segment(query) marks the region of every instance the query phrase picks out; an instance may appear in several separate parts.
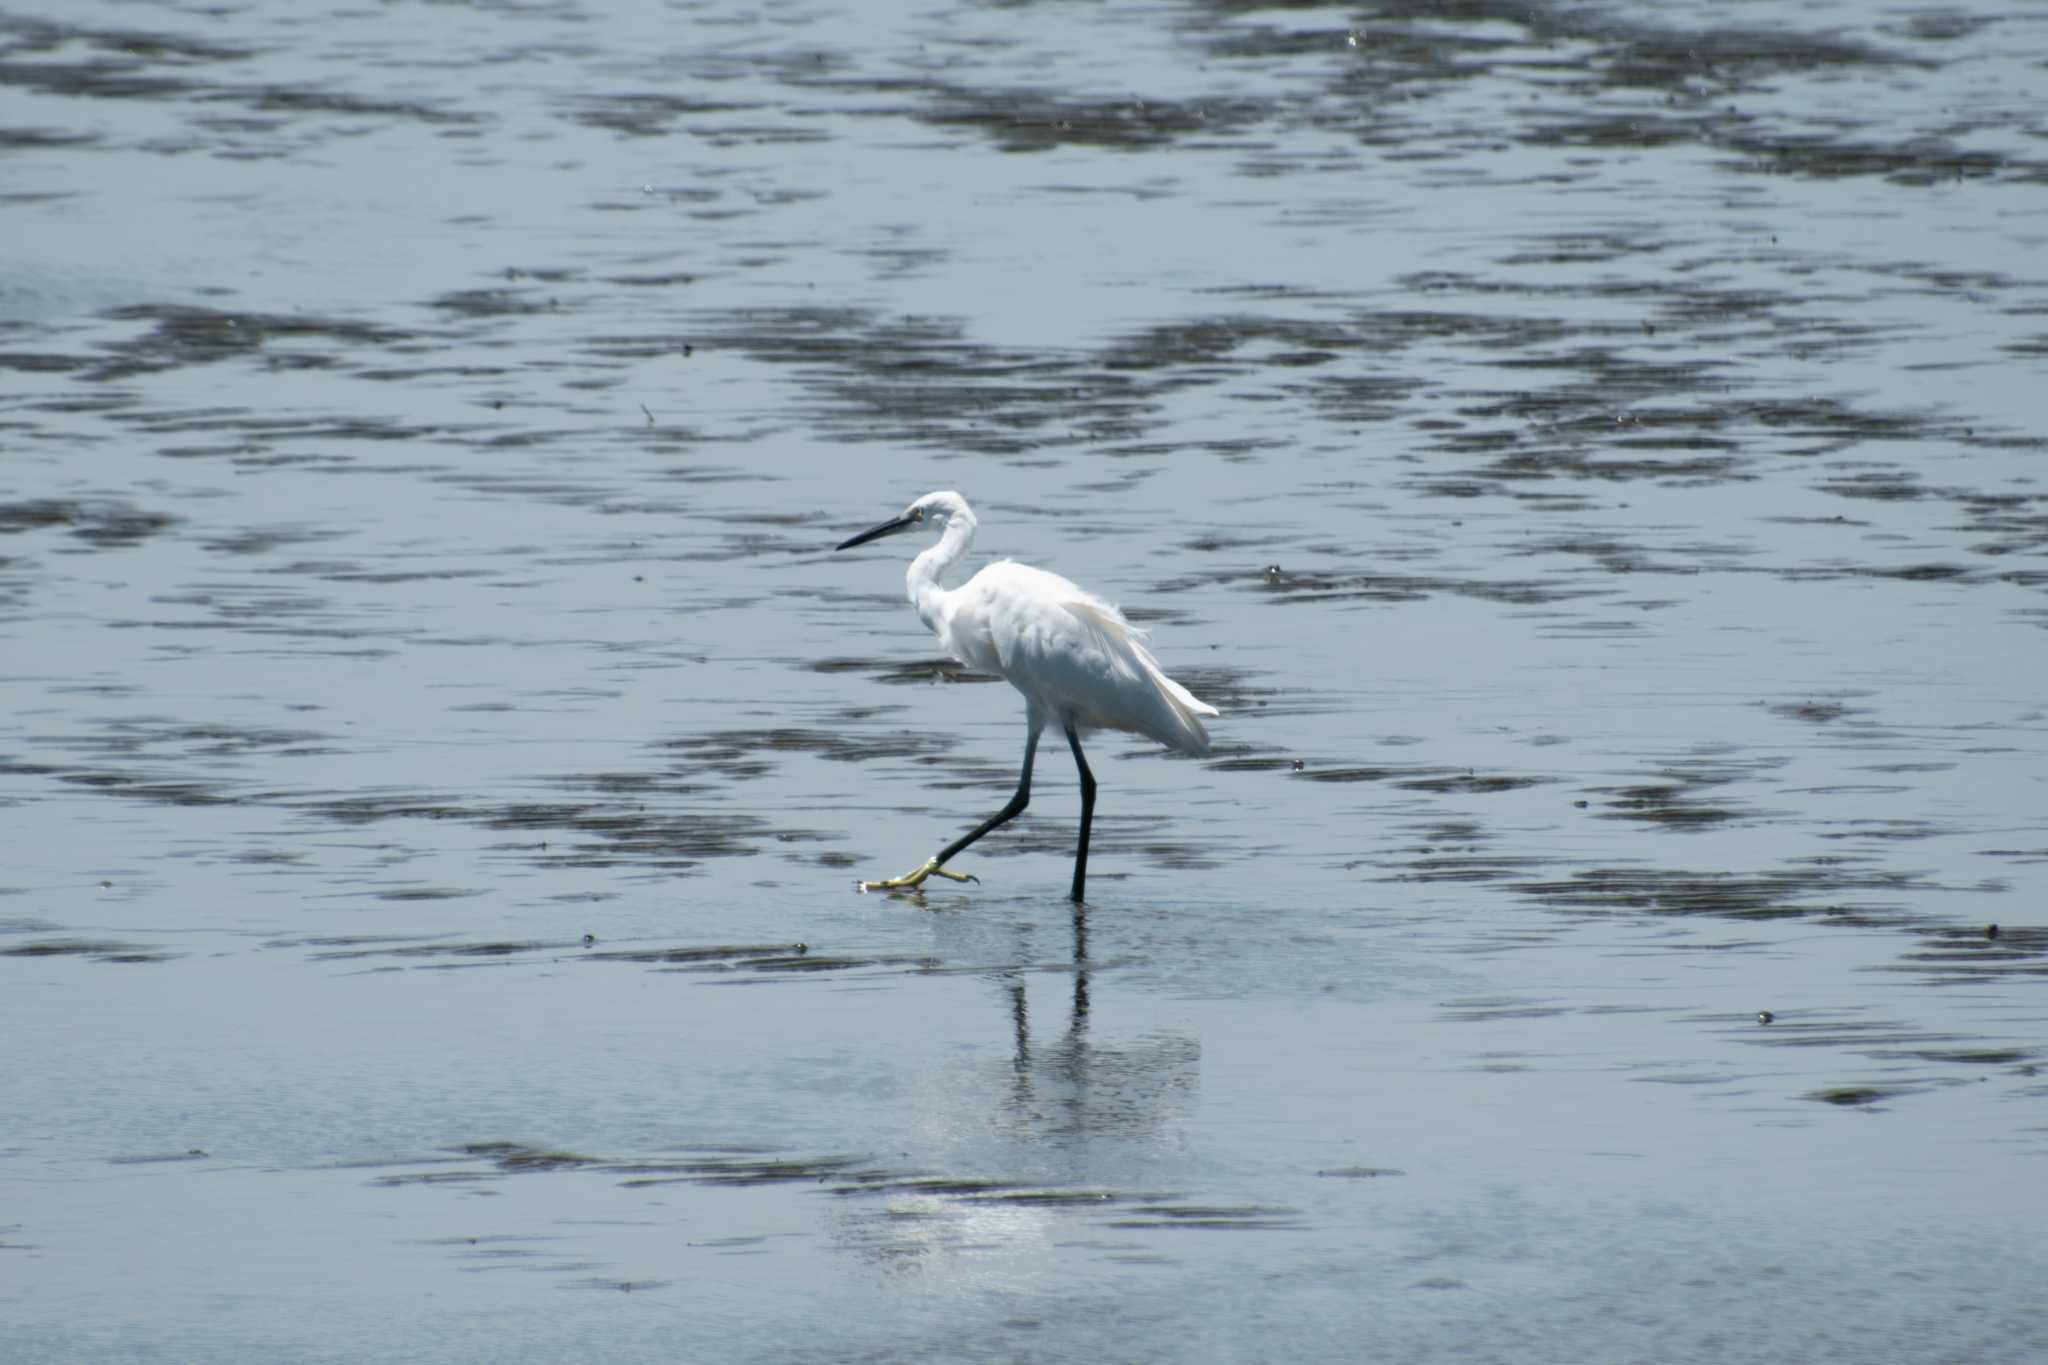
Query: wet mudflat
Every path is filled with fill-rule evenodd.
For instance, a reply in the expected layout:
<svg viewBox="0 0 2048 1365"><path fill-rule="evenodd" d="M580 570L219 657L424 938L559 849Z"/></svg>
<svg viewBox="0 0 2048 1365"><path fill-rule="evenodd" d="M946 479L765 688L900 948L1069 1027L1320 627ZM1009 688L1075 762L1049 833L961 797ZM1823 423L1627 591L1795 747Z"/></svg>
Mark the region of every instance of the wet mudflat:
<svg viewBox="0 0 2048 1365"><path fill-rule="evenodd" d="M1988 6L874 6L146 7L85 2L58 19L0 14L0 450L0 1030L0 1299L10 1360L1586 1359L2032 1361L2047 1353L2048 1065L2048 228L2047 16ZM939 658L900 594L907 541L834 556L835 542L943 486L974 500L984 556L1042 562L1125 604L1173 674L1223 711L1207 761L1104 735L1088 904L1065 902L1077 802L1065 753L1045 750L1031 811L961 859L980 885L860 897L1003 803L1022 748L1018 697Z"/></svg>

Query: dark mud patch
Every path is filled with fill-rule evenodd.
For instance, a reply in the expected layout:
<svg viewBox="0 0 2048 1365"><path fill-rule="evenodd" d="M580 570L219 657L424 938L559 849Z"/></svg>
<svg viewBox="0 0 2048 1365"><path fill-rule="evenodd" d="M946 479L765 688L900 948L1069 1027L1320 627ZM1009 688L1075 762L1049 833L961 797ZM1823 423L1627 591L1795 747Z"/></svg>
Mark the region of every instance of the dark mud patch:
<svg viewBox="0 0 2048 1365"><path fill-rule="evenodd" d="M405 795L286 797L279 804L347 824L368 824L394 819L453 819L495 830L558 834L568 838L561 846L551 839L524 846L539 862L552 866L599 867L636 861L673 871L685 871L710 858L753 856L773 844L816 840L825 836L805 831L777 828L752 815L705 812L652 813L643 807L581 802L527 802L495 805L426 799Z"/></svg>
<svg viewBox="0 0 2048 1365"><path fill-rule="evenodd" d="M10 351L0 353L0 369L26 374L63 374L86 368L91 363L87 358L49 353ZM0 204L16 202L16 197L0 194ZM0 149L6 146L6 133L0 130Z"/></svg>
<svg viewBox="0 0 2048 1365"><path fill-rule="evenodd" d="M1823 726L1850 716L1868 714L1868 708L1852 707L1846 700L1835 698L1816 699L1811 698L1800 701L1768 704L1767 708L1773 715Z"/></svg>
<svg viewBox="0 0 2048 1365"><path fill-rule="evenodd" d="M1684 760L1663 766L1653 778L1619 785L1587 787L1588 799L1599 801L1599 818L1641 822L1670 830L1698 830L1769 817L1774 813L1731 801L1729 788L1783 768L1789 760L1777 756L1738 761L1711 759Z"/></svg>
<svg viewBox="0 0 2048 1365"><path fill-rule="evenodd" d="M309 730L217 724L196 724L167 717L143 715L111 718L101 722L97 732L59 737L50 741L52 747L105 758L172 760L179 758L222 759L301 757L334 754L333 736Z"/></svg>
<svg viewBox="0 0 2048 1365"><path fill-rule="evenodd" d="M2030 926L1932 924L1910 904L1936 888L1914 874L1864 871L1822 858L1810 867L1756 874L1704 873L1657 869L1586 869L1555 880L1509 882L1508 889L1566 913L1626 913L1685 917L1702 916L1739 922L1805 920L1831 928L1890 931L1912 936L1913 946L1876 970L1913 973L1928 985L1977 987L2048 979L2048 930ZM1923 1063L1935 1069L1899 1084L1843 1087L1801 1096L1851 1108L1960 1083L1951 1068L1994 1069L2022 1078L2034 1075L2048 1052L2036 1039L1986 1036L1927 1029L1896 1019L1798 1011L1775 1006L1756 1015L1705 1017L1697 1021L1738 1027L1747 1043L1774 1048L1821 1048L1852 1052L1895 1071L1902 1062ZM1572 1010L1547 1001L1510 1000L1459 1003L1455 1018L1539 1018ZM1755 947L1756 942L1691 944L1709 952Z"/></svg>
<svg viewBox="0 0 2048 1365"><path fill-rule="evenodd" d="M1555 778L1528 775L1480 774L1468 769L1464 772L1407 779L1396 784L1401 789L1436 794L1491 794L1524 789L1556 781Z"/></svg>
<svg viewBox="0 0 2048 1365"><path fill-rule="evenodd" d="M201 542L207 550L224 555L252 557L266 555L280 549L339 538L347 533L338 530L289 525L285 526L256 527L217 533Z"/></svg>
<svg viewBox="0 0 2048 1365"><path fill-rule="evenodd" d="M1474 294L1485 307L1461 311L1324 302L1342 317L1304 320L1238 312L1191 318L1114 335L1093 348L1056 352L994 348L969 338L961 320L894 317L874 310L813 308L700 314L697 334L763 362L802 367L813 419L846 441L889 442L1012 456L1078 446L1121 454L1177 455L1196 447L1162 439L1180 397L1194 390L1310 405L1329 421L1355 425L1408 419L1421 435L1415 471L1398 476L1409 492L1461 498L1504 496L1551 513L1600 507L1600 489L1644 480L1679 487L1763 479L1779 457L1808 457L1880 440L1976 439L1968 426L1934 411L1869 410L1845 398L1746 394L1741 371L1705 376L1712 365L1685 351L1725 354L1730 326L1768 330L1773 345L1819 352L1870 339L1842 319L1814 318L1800 296L1680 278L1589 287L1438 271L1396 281L1405 297ZM1611 593L1606 584L1381 572L1339 575L1246 568L1229 576L1271 593L1276 602L1412 602L1444 593L1513 605L1540 605ZM1445 344L1529 377L1514 387L1445 392L1401 378ZM1754 553L1744 546L1693 546L1660 555L1615 544L1599 560L1611 573L1691 573ZM1593 321L1562 310L1604 290L1647 322Z"/></svg>
<svg viewBox="0 0 2048 1365"><path fill-rule="evenodd" d="M1548 861L1511 853L1491 853L1469 849L1461 851L1426 846L1421 850L1390 864L1395 870L1382 879L1395 882L1479 884L1527 876L1532 867ZM1367 865L1367 859L1353 859L1341 864L1346 871L1355 870Z"/></svg>
<svg viewBox="0 0 2048 1365"><path fill-rule="evenodd" d="M898 443L999 456L1140 431L1148 402L1135 384L1090 366L1085 358L988 346L967 336L965 320L898 317L858 308L745 309L699 315L697 332L708 344L733 349L767 365L804 367L806 415L844 441Z"/></svg>
<svg viewBox="0 0 2048 1365"><path fill-rule="evenodd" d="M1112 336L1093 348L1052 351L994 347L968 336L964 319L896 316L854 307L700 313L695 333L710 343L773 365L801 365L812 405L807 414L846 441L898 443L993 455L1021 455L1067 448L1107 449L1118 456L1199 453L1246 459L1283 441L1235 436L1160 444L1159 432L1173 421L1167 400L1190 391L1270 385L1272 397L1307 401L1347 422L1389 419L1401 410L1395 400L1416 390L1393 375L1329 374L1323 382L1300 379L1345 356L1395 366L1399 352L1446 334L1487 350L1486 339L1507 326L1524 345L1530 325L1483 313L1441 316L1359 312L1343 322L1316 322L1238 313L1176 321ZM1563 324L1540 324L1546 336L1570 334Z"/></svg>
<svg viewBox="0 0 2048 1365"><path fill-rule="evenodd" d="M1105 1227L1122 1230L1147 1231L1175 1230L1270 1231L1296 1229L1306 1226L1299 1210L1281 1206L1240 1204L1152 1203L1138 1205L1119 1216L1105 1221Z"/></svg>
<svg viewBox="0 0 2048 1365"><path fill-rule="evenodd" d="M1914 948L1906 953L1895 969L1919 974L1931 985L1974 985L2006 980L2037 980L2048 977L2048 927L1993 924L1984 926L1946 927L1924 934Z"/></svg>
<svg viewBox="0 0 2048 1365"><path fill-rule="evenodd" d="M1404 144L1416 119L1435 129L1446 147L1465 148L1504 137L1529 146L1597 151L1693 144L1722 151L1725 170L1742 175L1790 174L1820 178L1875 176L1904 186L1923 186L1964 177L1992 177L2034 183L2044 178L2041 162L1967 148L1966 141L1997 129L1987 113L1977 125L1959 115L1938 131L1881 128L1876 120L1841 120L1826 133L1793 132L1739 102L1799 83L1831 82L1859 72L1869 79L1909 68L1931 73L1946 64L1943 46L1993 20L1889 26L1887 45L1794 27L1687 26L1643 23L1611 10L1579 10L1508 3L1445 7L1405 1L1375 5L1351 31L1210 39L1219 61L1344 52L1329 82L1321 126L1352 129L1367 144ZM1481 129L1458 113L1431 114L1429 104L1452 98L1474 80L1524 87L1507 121ZM1614 112L1588 117L1581 111L1593 97ZM1579 95L1564 113L1559 94Z"/></svg>
<svg viewBox="0 0 2048 1365"><path fill-rule="evenodd" d="M1289 764L1294 776L1306 781L1328 784L1342 784L1380 782L1419 776L1433 770L1416 765L1334 766L1304 766L1297 768Z"/></svg>
<svg viewBox="0 0 2048 1365"><path fill-rule="evenodd" d="M1528 876L1531 869L1551 861L1516 849L1488 849L1497 838L1474 821L1436 816L1414 827L1418 841L1384 864L1392 867L1391 882L1496 882L1510 876ZM1342 864L1349 871L1365 865L1362 859Z"/></svg>
<svg viewBox="0 0 2048 1365"><path fill-rule="evenodd" d="M312 961L343 961L373 958L389 958L419 960L449 959L468 960L498 960L543 953L566 953L580 948L580 944L570 941L515 940L452 942L410 942L394 943L376 940L335 939L331 940L304 940L309 944L328 944L310 955Z"/></svg>
<svg viewBox="0 0 2048 1365"><path fill-rule="evenodd" d="M56 771L46 768L58 781L99 794L118 796L148 803L182 807L226 806L239 804L238 799L226 792L219 783L155 778L141 774L93 770Z"/></svg>
<svg viewBox="0 0 2048 1365"><path fill-rule="evenodd" d="M1514 791L1557 782L1555 777L1526 774L1482 774L1472 769L1450 769L1429 765L1347 765L1301 759L1250 759L1208 765L1229 770L1233 762L1242 771L1285 771L1292 779L1328 785L1388 783L1400 790L1439 795L1485 795Z"/></svg>
<svg viewBox="0 0 2048 1365"><path fill-rule="evenodd" d="M1912 874L1861 871L1840 867L1821 867L1754 874L1719 873L1647 868L1603 868L1582 870L1560 880L1515 882L1509 889L1552 908L1584 912L1625 912L1661 915L1702 915L1741 921L1818 917L1824 922L1863 927L1917 927L1920 920L1885 903L1858 898L1877 893L1899 898L1928 888ZM1825 897L1827 905L1811 903Z"/></svg>
<svg viewBox="0 0 2048 1365"><path fill-rule="evenodd" d="M1947 44L1969 28L1893 26L1886 45L1793 27L1688 26L1641 23L1608 11L1557 9L1511 3L1445 6L1404 2L1375 4L1347 28L1215 22L1209 6L1188 10L1176 35L1216 64L1290 76L1283 94L1268 98L1134 91L1105 99L1039 85L964 87L937 79L881 79L805 70L795 84L854 98L861 114L911 120L948 134L968 133L1013 156L1080 147L1154 156L1169 149L1233 154L1247 177L1355 167L1342 157L1308 158L1282 151L1308 132L1351 138L1362 148L1385 155L1444 159L1510 142L1604 152L1693 144L1720 150L1731 173L1876 177L1915 187L1973 175L2032 181L2043 173L2040 162L1965 148L1971 134L1996 130L1956 117L1940 130L1891 131L1868 119L1816 134L1778 127L1768 114L1746 111L1739 98L1777 93L1788 83L1941 68ZM1475 82L1514 90L1507 118L1480 125L1461 107L1443 109ZM681 113L658 104L612 114L628 132L658 132ZM1414 146L1424 126L1435 136L1428 152ZM1582 110L1594 99L1611 112L1588 117Z"/></svg>
<svg viewBox="0 0 2048 1365"><path fill-rule="evenodd" d="M273 949L307 948L347 950L392 945L427 943L436 941L440 936L429 934L397 935L390 934L355 934L351 935L321 935L269 939L262 946Z"/></svg>
<svg viewBox="0 0 2048 1365"><path fill-rule="evenodd" d="M1206 765L1212 771L1230 773L1297 772L1304 770L1304 761L1274 754L1255 755L1255 745L1232 746L1229 751L1233 756L1215 759Z"/></svg>
<svg viewBox="0 0 2048 1365"><path fill-rule="evenodd" d="M483 820L489 828L515 830L559 830L577 837L563 850L542 844L542 861L553 866L600 867L628 861L676 871L689 870L706 859L754 856L773 844L816 841L828 837L816 832L776 827L757 817L743 814L688 813L667 815L593 807L524 804L495 811Z"/></svg>
<svg viewBox="0 0 2048 1365"><path fill-rule="evenodd" d="M1895 1018L1867 1017L1848 1011L1797 1013L1788 1011L1773 1013L1770 1025L1754 1028L1738 1023L1744 1041L1752 1045L1774 1048L1851 1048L1874 1060L1889 1062L1905 1059L1983 1061L1986 1050L2003 1054L2012 1050L1992 1040L1972 1038L1948 1032L1931 1031Z"/></svg>
<svg viewBox="0 0 2048 1365"><path fill-rule="evenodd" d="M24 916L0 917L0 936L35 934L54 934L60 932L63 926L41 918ZM29 888L22 887L0 886L0 896L22 895L29 894Z"/></svg>
<svg viewBox="0 0 2048 1365"><path fill-rule="evenodd" d="M1116 1196L1102 1189L1062 1188L986 1178L870 1169L850 1172L833 1186L831 1192L837 1196L888 1197L925 1195L994 1204L1049 1207L1079 1207L1103 1204Z"/></svg>
<svg viewBox="0 0 2048 1365"><path fill-rule="evenodd" d="M1844 1108L1867 1108L1876 1106L1885 1101L1916 1093L1915 1087L1895 1086L1864 1086L1837 1087L1810 1092L1800 1098Z"/></svg>
<svg viewBox="0 0 2048 1365"><path fill-rule="evenodd" d="M1804 134L1789 131L1733 128L1714 143L1733 155L1723 164L1736 170L1824 179L1876 177L1904 186L1925 187L1965 180L1997 178L2032 184L2048 184L2048 162L1963 148L1947 138L1935 137L1895 140Z"/></svg>
<svg viewBox="0 0 2048 1365"><path fill-rule="evenodd" d="M1559 1017L1579 1012L1577 1007L1522 997L1484 997L1443 1002L1439 1017L1447 1022L1486 1023Z"/></svg>
<svg viewBox="0 0 2048 1365"><path fill-rule="evenodd" d="M377 899L390 902L409 903L420 903L472 898L486 893L481 889L425 886L393 889L376 893Z"/></svg>
<svg viewBox="0 0 2048 1365"><path fill-rule="evenodd" d="M670 972L723 974L737 970L764 975L783 975L867 971L924 973L942 968L942 959L926 955L831 954L814 951L808 944L798 943L785 945L683 946L600 950L582 954L585 960L635 963Z"/></svg>
<svg viewBox="0 0 2048 1365"><path fill-rule="evenodd" d="M10 16L0 20L0 86L76 99L161 100L198 89L196 82L159 72L155 68L179 69L209 63L237 61L254 54L249 51L161 34L85 27ZM94 55L81 58L58 55L75 43Z"/></svg>
<svg viewBox="0 0 2048 1365"><path fill-rule="evenodd" d="M1238 135L1271 119L1272 107L1263 101L1222 98L1191 100L1131 97L1111 99L1089 99L1032 88L990 89L953 87L934 84L921 89L922 102L905 111L919 121L946 131L964 130L979 134L1002 152L1030 154L1071 146L1105 148L1135 152L1152 151L1198 139L1205 140Z"/></svg>
<svg viewBox="0 0 2048 1365"><path fill-rule="evenodd" d="M550 867L605 867L634 863L684 873L710 859L754 856L770 848L827 840L823 832L778 826L751 814L708 810L652 811L643 803L573 801L492 803L420 792L307 793L253 786L224 779L166 776L159 768L138 771L0 759L0 772L47 779L97 794L168 806L263 808L320 818L344 826L366 826L393 820L448 820L488 829L555 836L511 847ZM129 727L92 743L134 749L165 742L178 743L184 757L218 762L325 751L301 731L255 731L153 724ZM471 890L427 889L400 890L396 899L432 899L474 894Z"/></svg>
<svg viewBox="0 0 2048 1365"><path fill-rule="evenodd" d="M94 550L131 548L167 530L177 519L166 513L143 509L117 499L36 499L0 504L0 536L61 527L72 537Z"/></svg>
<svg viewBox="0 0 2048 1365"><path fill-rule="evenodd" d="M0 957L29 958L70 957L87 957L95 961L111 963L149 963L169 961L181 955L154 947L113 940L65 939L49 939L0 947Z"/></svg>
<svg viewBox="0 0 2048 1365"><path fill-rule="evenodd" d="M1648 547L1607 538L1569 535L1546 538L1516 547L1510 552L1517 557L1558 556L1588 559L1602 572L1613 574L1694 574L1702 571L1700 559L1710 557L1697 549L1689 554L1658 559ZM1728 552L1723 550L1718 557L1726 557Z"/></svg>
<svg viewBox="0 0 2048 1365"><path fill-rule="evenodd" d="M436 125L463 125L478 122L477 116L416 101L364 96L331 89L319 89L296 85L259 85L234 87L235 101L258 113L333 115L349 118L376 118Z"/></svg>
<svg viewBox="0 0 2048 1365"><path fill-rule="evenodd" d="M551 313L560 309L559 296L530 287L460 289L440 296L429 302L429 307L469 318L491 318Z"/></svg>
<svg viewBox="0 0 2048 1365"><path fill-rule="evenodd" d="M137 337L101 344L108 357L82 377L95 382L113 382L175 369L262 354L273 369L332 368L341 364L340 353L394 346L413 339L409 333L388 327L341 319L223 311L196 306L151 304L117 308L105 315L113 320L149 323L148 331Z"/></svg>
<svg viewBox="0 0 2048 1365"><path fill-rule="evenodd" d="M1489 580L1391 573L1337 575L1279 572L1263 568L1241 570L1222 579L1264 593L1278 605L1313 605L1343 602L1416 603L1442 594L1513 606L1540 606L1613 594L1614 589L1571 584L1556 580L1512 579Z"/></svg>
<svg viewBox="0 0 2048 1365"><path fill-rule="evenodd" d="M804 754L838 762L861 762L889 758L927 762L942 758L953 748L951 738L924 731L900 731L886 735L863 734L856 730L787 727L759 730L730 730L669 741L661 747L669 752L685 756L691 763L731 779L750 779L767 775L776 765L766 754Z"/></svg>
<svg viewBox="0 0 2048 1365"><path fill-rule="evenodd" d="M752 945L684 946L601 950L584 954L589 960L627 962L673 966L705 965L721 968L764 961L784 961L805 956L810 951L805 943Z"/></svg>
<svg viewBox="0 0 2048 1365"><path fill-rule="evenodd" d="M490 965L519 960L558 961L568 959L650 967L660 971L717 975L745 972L761 977L849 972L916 973L940 969L942 960L926 955L837 954L816 952L805 943L750 945L687 945L596 947L596 939L463 939L374 936L345 936L273 941L266 946L277 948L310 947L309 960L317 962L382 961L432 968Z"/></svg>
<svg viewBox="0 0 2048 1365"><path fill-rule="evenodd" d="M371 1179L376 1188L485 1183L509 1178L578 1173L614 1177L624 1189L680 1185L733 1188L798 1185L838 1199L880 1202L871 1219L865 1211L850 1233L868 1246L934 1232L927 1220L952 1218L979 1206L1043 1210L1126 1231L1280 1231L1306 1226L1302 1210L1268 1204L1195 1202L1169 1191L1067 1185L888 1168L848 1154L788 1155L750 1149L696 1151L638 1157L602 1157L511 1141L463 1143L424 1169L394 1171ZM465 1238L449 1238L441 1243L460 1250L483 1245Z"/></svg>
<svg viewBox="0 0 2048 1365"><path fill-rule="evenodd" d="M187 1162L210 1159L210 1154L202 1148L193 1148L178 1152L134 1154L107 1158L109 1165L151 1165Z"/></svg>
<svg viewBox="0 0 2048 1365"><path fill-rule="evenodd" d="M485 1181L506 1176L569 1171L599 1171L626 1177L621 1183L633 1187L673 1182L736 1186L824 1182L861 1165L858 1159L845 1156L779 1157L751 1152L714 1152L644 1158L603 1158L516 1142L495 1140L467 1143L455 1148L431 1170L380 1175L371 1184L385 1188L424 1184Z"/></svg>
<svg viewBox="0 0 2048 1365"><path fill-rule="evenodd" d="M941 959L927 956L868 956L834 955L800 952L782 956L751 959L745 964L751 970L770 973L825 973L881 968L922 972L936 969L942 965Z"/></svg>
<svg viewBox="0 0 2048 1365"><path fill-rule="evenodd" d="M614 800L631 800L643 803L649 800L684 801L695 798L712 789L712 783L667 773L639 771L579 774L559 779L560 785L569 790L592 792Z"/></svg>
<svg viewBox="0 0 2048 1365"><path fill-rule="evenodd" d="M639 137L664 137L678 130L678 125L691 121L722 119L728 116L752 113L764 107L757 104L709 101L663 92L622 91L587 94L576 99L570 107L569 116L575 123ZM714 191L669 191L669 202L701 202L717 198Z"/></svg>
<svg viewBox="0 0 2048 1365"><path fill-rule="evenodd" d="M1444 456L1489 457L1449 474L1433 471L1410 480L1418 492L1463 497L1491 493L1560 511L1591 508L1589 484L1653 480L1676 487L1754 481L1768 472L1758 461L1766 455L1810 457L1845 450L1863 441L1933 439L1961 434L1958 425L1933 411L1866 411L1843 400L1746 398L1725 382L1712 400L1698 397L1702 379L1697 365L1664 368L1623 360L1609 350L1582 344L1572 355L1549 353L1522 362L1523 370L1584 370L1587 379L1501 394L1459 395L1459 413L1469 424L1436 433L1430 444ZM1675 457L1649 458L1653 449L1689 452ZM1675 300L1673 311L1697 306L1693 300Z"/></svg>
<svg viewBox="0 0 2048 1365"><path fill-rule="evenodd" d="M1003 681L999 677L972 670L950 658L938 658L906 662L876 659L834 658L805 663L806 671L827 674L859 674L878 682L893 685L952 683L982 683Z"/></svg>
<svg viewBox="0 0 2048 1365"><path fill-rule="evenodd" d="M0 85L73 100L143 101L186 108L185 127L154 127L152 135L133 144L144 151L173 156L204 149L229 160L256 160L282 156L299 144L286 144L283 135L288 126L304 138L306 123L333 125L327 135L339 134L352 120L385 119L439 126L473 124L479 116L420 101L361 94L300 80L287 83L236 81L237 67L263 55L262 51L179 34L58 23L44 20L0 17Z"/></svg>

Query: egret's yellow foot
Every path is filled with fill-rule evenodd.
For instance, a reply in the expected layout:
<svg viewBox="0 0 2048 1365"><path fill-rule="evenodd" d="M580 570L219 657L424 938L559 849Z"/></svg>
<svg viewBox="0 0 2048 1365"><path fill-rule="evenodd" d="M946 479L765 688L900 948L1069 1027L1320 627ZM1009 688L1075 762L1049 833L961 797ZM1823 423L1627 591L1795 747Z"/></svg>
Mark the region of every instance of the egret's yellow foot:
<svg viewBox="0 0 2048 1365"><path fill-rule="evenodd" d="M918 868L899 877L876 881L863 881L858 884L862 892L885 891L919 888L929 877L935 875L959 882L978 882L978 878L941 867L936 857L928 860Z"/></svg>

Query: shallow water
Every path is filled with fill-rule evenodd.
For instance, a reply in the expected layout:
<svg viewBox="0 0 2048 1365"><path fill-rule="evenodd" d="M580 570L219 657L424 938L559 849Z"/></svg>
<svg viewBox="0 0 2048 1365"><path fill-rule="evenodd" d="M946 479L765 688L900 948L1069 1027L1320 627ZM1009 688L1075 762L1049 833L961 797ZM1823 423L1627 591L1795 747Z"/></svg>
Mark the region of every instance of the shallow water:
<svg viewBox="0 0 2048 1365"><path fill-rule="evenodd" d="M2048 493L2042 490L2048 19L1990 6L1142 6L185 8L83 2L58 19L0 16L0 130L9 249L0 272L0 797L9 837L0 876L0 1285L10 1360L1098 1359L2037 1360L2045 1350L2048 961ZM1029 814L962 856L979 885L860 897L1002 804L1021 755L1017 695L941 661L900 595L905 540L837 556L828 547L938 486L975 501L984 555L1043 562L1123 603L1175 675L1222 710L1208 761L1103 734L1088 904L1065 902L1077 802L1059 745L1046 750Z"/></svg>

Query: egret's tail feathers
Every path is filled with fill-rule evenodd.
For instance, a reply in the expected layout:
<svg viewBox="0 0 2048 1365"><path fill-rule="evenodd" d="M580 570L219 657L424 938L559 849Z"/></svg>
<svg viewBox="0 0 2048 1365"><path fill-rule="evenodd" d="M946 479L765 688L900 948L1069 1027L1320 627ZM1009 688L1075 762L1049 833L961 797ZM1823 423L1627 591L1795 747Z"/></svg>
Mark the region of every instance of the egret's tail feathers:
<svg viewBox="0 0 2048 1365"><path fill-rule="evenodd" d="M1135 730L1192 756L1205 757L1210 753L1210 740L1201 718L1218 716L1217 709L1197 699L1183 686L1166 675L1147 646L1145 632L1133 626L1107 604L1075 600L1062 605L1086 625L1121 671L1143 684L1138 690L1142 701L1128 714L1104 721Z"/></svg>
<svg viewBox="0 0 2048 1365"><path fill-rule="evenodd" d="M1186 688L1160 671L1154 663L1152 676L1164 692L1179 724L1175 739L1165 741L1194 756L1207 757L1211 751L1209 738L1201 717L1214 717L1220 714L1216 708L1195 698Z"/></svg>

